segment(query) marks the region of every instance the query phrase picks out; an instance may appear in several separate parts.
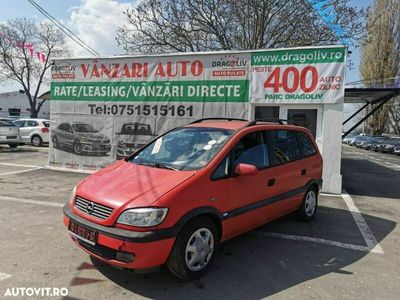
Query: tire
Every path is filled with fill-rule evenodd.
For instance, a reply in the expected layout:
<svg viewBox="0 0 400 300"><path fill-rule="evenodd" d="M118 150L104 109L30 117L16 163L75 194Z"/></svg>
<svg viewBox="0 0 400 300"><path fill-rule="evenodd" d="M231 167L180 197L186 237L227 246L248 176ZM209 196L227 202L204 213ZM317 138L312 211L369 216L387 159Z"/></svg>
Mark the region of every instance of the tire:
<svg viewBox="0 0 400 300"><path fill-rule="evenodd" d="M78 154L82 154L82 146L79 142L75 142L73 145L73 151L74 153L80 155Z"/></svg>
<svg viewBox="0 0 400 300"><path fill-rule="evenodd" d="M42 146L43 142L42 138L40 136L36 135L35 135L31 138L31 142L33 146L38 147Z"/></svg>
<svg viewBox="0 0 400 300"><path fill-rule="evenodd" d="M8 144L11 149L14 149L18 147L18 144Z"/></svg>
<svg viewBox="0 0 400 300"><path fill-rule="evenodd" d="M186 224L178 236L173 247L167 262L168 269L177 277L185 281L190 281L198 278L205 274L211 265L217 251L219 244L219 235L216 226L212 220L206 217L199 217ZM200 242L204 242L204 237L209 242L206 244ZM196 258L200 253L200 256L197 260ZM193 262L189 261L193 258Z"/></svg>
<svg viewBox="0 0 400 300"><path fill-rule="evenodd" d="M59 148L59 144L56 136L53 136L52 138L53 148L58 149Z"/></svg>
<svg viewBox="0 0 400 300"><path fill-rule="evenodd" d="M315 187L312 187L308 188L304 195L303 200L299 208L296 212L297 218L302 221L309 221L313 220L316 214L318 206L318 193Z"/></svg>

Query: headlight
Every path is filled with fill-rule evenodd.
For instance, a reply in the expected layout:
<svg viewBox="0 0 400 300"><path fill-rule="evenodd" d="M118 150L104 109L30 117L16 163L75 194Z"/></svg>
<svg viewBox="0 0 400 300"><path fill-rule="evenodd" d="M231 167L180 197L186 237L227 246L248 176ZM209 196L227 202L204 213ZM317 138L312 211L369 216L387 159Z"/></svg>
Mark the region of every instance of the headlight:
<svg viewBox="0 0 400 300"><path fill-rule="evenodd" d="M76 190L77 186L75 186L71 192L70 197L70 202L72 203L75 197Z"/></svg>
<svg viewBox="0 0 400 300"><path fill-rule="evenodd" d="M161 223L165 218L167 214L168 210L167 208L137 208L133 209L129 209L123 212L118 218L117 223L133 226L142 227L148 227L155 226Z"/></svg>

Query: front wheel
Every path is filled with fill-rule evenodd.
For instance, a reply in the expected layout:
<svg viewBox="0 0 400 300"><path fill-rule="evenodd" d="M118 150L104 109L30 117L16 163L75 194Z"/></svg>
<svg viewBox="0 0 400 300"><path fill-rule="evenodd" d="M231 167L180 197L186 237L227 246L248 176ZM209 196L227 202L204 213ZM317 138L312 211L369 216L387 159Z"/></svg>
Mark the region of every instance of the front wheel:
<svg viewBox="0 0 400 300"><path fill-rule="evenodd" d="M308 221L313 220L317 211L318 203L318 195L317 191L314 187L310 187L306 192L304 196L303 201L296 213L297 217L302 221Z"/></svg>
<svg viewBox="0 0 400 300"><path fill-rule="evenodd" d="M81 143L77 142L76 141L73 145L73 150L75 154L79 154L78 155L82 153L82 147Z"/></svg>
<svg viewBox="0 0 400 300"><path fill-rule="evenodd" d="M174 275L183 280L187 281L196 279L205 274L210 266L213 259L218 248L219 240L218 232L214 223L212 220L206 217L200 217L188 223L182 230L178 236L167 262L167 266Z"/></svg>

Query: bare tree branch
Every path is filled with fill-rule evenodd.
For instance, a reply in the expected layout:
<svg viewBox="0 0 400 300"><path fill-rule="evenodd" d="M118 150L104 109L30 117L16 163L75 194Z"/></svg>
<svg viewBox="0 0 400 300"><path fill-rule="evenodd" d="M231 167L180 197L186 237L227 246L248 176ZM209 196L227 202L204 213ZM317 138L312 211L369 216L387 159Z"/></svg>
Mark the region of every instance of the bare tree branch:
<svg viewBox="0 0 400 300"><path fill-rule="evenodd" d="M26 95L30 105L30 111L31 117L37 117L43 104L43 101L38 102L37 98L42 85L49 70L53 59L62 56L68 56L69 52L65 44L65 39L62 32L49 23L43 23L37 24L34 20L25 18L10 19L6 24L0 24L0 79L7 81L13 80L18 82L22 87ZM34 45L34 51L44 53L46 58L44 62L40 60L36 57L36 52L31 55L28 45Z"/></svg>

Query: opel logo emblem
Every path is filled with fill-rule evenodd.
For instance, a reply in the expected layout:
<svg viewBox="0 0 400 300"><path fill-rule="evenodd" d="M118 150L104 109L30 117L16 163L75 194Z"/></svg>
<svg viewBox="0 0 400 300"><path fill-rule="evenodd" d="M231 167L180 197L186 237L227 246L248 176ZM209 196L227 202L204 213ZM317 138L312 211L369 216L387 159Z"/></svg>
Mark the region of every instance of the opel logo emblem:
<svg viewBox="0 0 400 300"><path fill-rule="evenodd" d="M94 204L93 202L89 202L86 207L86 211L88 214L92 214L94 210Z"/></svg>

